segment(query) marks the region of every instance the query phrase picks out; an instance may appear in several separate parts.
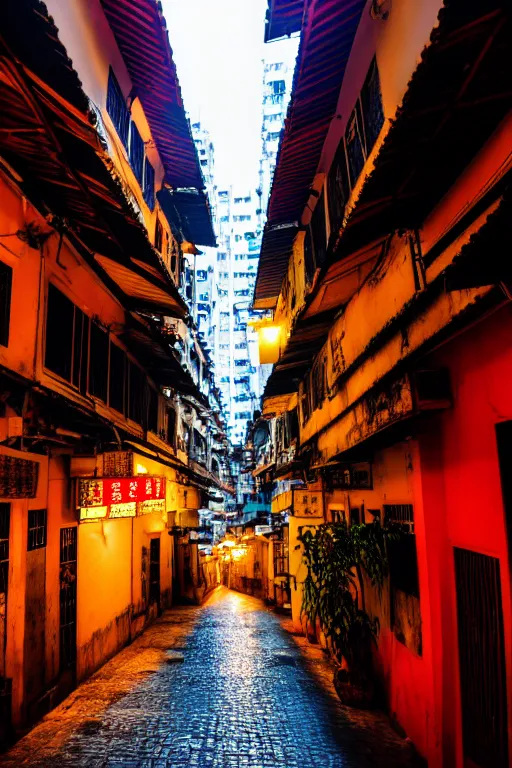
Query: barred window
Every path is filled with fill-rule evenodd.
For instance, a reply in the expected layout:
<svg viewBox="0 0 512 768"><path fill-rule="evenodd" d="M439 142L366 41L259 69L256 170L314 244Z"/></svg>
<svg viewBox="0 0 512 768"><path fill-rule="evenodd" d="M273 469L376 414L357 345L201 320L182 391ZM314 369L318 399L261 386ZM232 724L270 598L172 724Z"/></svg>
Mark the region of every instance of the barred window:
<svg viewBox="0 0 512 768"><path fill-rule="evenodd" d="M28 514L28 551L46 547L47 539L47 510L43 509L33 510L29 509Z"/></svg>
<svg viewBox="0 0 512 768"><path fill-rule="evenodd" d="M130 119L129 111L126 105L122 91L112 69L110 67L109 72L107 92L107 101L106 103L107 111L119 136L125 147L128 147L128 142Z"/></svg>
<svg viewBox="0 0 512 768"><path fill-rule="evenodd" d="M142 186L143 182L144 158L145 154L144 149L144 143L136 126L132 120L130 130L130 141L129 156L132 167L139 184Z"/></svg>

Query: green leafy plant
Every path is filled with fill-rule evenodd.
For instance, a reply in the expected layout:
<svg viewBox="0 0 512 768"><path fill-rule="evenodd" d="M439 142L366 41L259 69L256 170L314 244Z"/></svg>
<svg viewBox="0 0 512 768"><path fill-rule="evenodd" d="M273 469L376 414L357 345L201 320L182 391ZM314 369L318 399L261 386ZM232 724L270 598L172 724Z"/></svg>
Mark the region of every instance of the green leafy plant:
<svg viewBox="0 0 512 768"><path fill-rule="evenodd" d="M307 573L303 586L303 597L301 615L314 630L318 622L333 655L340 664L345 660L352 682L363 684L371 673L371 646L379 631L378 619L370 617L366 610L365 575L373 587L377 587L380 591L388 574L388 564L386 541L399 538L402 534L401 526L383 527L378 520L370 524L348 525L344 522L324 524L315 529L304 528L299 538L304 550L303 558L307 568Z"/></svg>

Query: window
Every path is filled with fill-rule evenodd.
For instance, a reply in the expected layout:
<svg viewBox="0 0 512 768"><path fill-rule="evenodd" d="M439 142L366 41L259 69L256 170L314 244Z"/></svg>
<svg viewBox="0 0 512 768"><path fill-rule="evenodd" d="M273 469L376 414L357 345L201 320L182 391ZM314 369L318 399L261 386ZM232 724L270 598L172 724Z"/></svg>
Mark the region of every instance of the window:
<svg viewBox="0 0 512 768"><path fill-rule="evenodd" d="M201 281L206 281L207 279L207 271L205 270L197 270L196 274L196 278L198 282Z"/></svg>
<svg viewBox="0 0 512 768"><path fill-rule="evenodd" d="M131 121L130 128L130 136L129 159L135 175L142 188L143 182L144 158L144 143L133 121Z"/></svg>
<svg viewBox="0 0 512 768"><path fill-rule="evenodd" d="M337 233L341 227L343 219L346 204L350 194L344 139L342 139L329 172L327 182L328 190L329 212L330 225L331 233Z"/></svg>
<svg viewBox="0 0 512 768"><path fill-rule="evenodd" d="M119 136L125 147L128 147L128 142L130 119L129 112L123 94L115 76L110 67L109 72L107 92L107 104L106 102L107 111Z"/></svg>
<svg viewBox="0 0 512 768"><path fill-rule="evenodd" d="M129 386L128 409L128 417L141 426L143 422L143 414L144 410L146 379L140 368L132 362L128 360L129 372Z"/></svg>
<svg viewBox="0 0 512 768"><path fill-rule="evenodd" d="M376 60L373 59L361 92L361 102L365 133L366 153L369 154L375 143L384 122L384 115L383 110L379 75Z"/></svg>
<svg viewBox="0 0 512 768"><path fill-rule="evenodd" d="M7 347L9 341L10 319L11 298L12 286L12 277L13 271L10 266L0 261L0 345Z"/></svg>
<svg viewBox="0 0 512 768"><path fill-rule="evenodd" d="M405 532L403 537L397 541L388 543L389 560L391 587L412 596L419 597L419 587L416 544L414 529L414 521L413 506L409 504L389 504L384 506L385 522L399 524L404 526Z"/></svg>
<svg viewBox="0 0 512 768"><path fill-rule="evenodd" d="M87 363L89 320L78 307L50 282L48 289L48 298L46 332L45 367L75 386L82 392L86 393L87 377Z"/></svg>
<svg viewBox="0 0 512 768"><path fill-rule="evenodd" d="M221 223L225 223L229 222L229 216L225 215L220 217L220 221Z"/></svg>
<svg viewBox="0 0 512 768"><path fill-rule="evenodd" d="M167 441L171 446L175 446L176 438L176 410L173 408L169 408L167 412L168 419L167 420Z"/></svg>
<svg viewBox="0 0 512 768"><path fill-rule="evenodd" d="M156 434L158 433L158 426L159 418L158 420L159 406L159 397L157 391L148 385L149 398L148 396L148 412L147 429Z"/></svg>
<svg viewBox="0 0 512 768"><path fill-rule="evenodd" d="M384 117L377 64L374 58L369 69L361 92L346 128L345 137L341 141L328 176L329 202L329 212L331 227L331 231L336 232L340 228L346 203L349 197L351 189L355 184L376 141L384 122Z"/></svg>
<svg viewBox="0 0 512 768"><path fill-rule="evenodd" d="M326 258L327 252L327 245L326 224L325 213L324 192L323 188L313 213L311 224L313 243L315 251L315 265L317 269L322 266Z"/></svg>
<svg viewBox="0 0 512 768"><path fill-rule="evenodd" d="M150 209L153 211L155 203L155 172L153 167L146 156L144 167L144 172L143 195L145 201Z"/></svg>
<svg viewBox="0 0 512 768"><path fill-rule="evenodd" d="M350 118L346 129L345 138L351 186L353 188L363 168L365 162L364 145L364 135L362 125L362 116L360 110L359 101Z"/></svg>
<svg viewBox="0 0 512 768"><path fill-rule="evenodd" d="M157 217L155 228L155 238L154 245L156 249L161 252L163 248L164 234L164 230L162 225L159 219Z"/></svg>
<svg viewBox="0 0 512 768"><path fill-rule="evenodd" d="M109 342L108 334L95 323L91 321L90 330L90 359L89 382L89 393L104 402L107 403L108 385Z"/></svg>
<svg viewBox="0 0 512 768"><path fill-rule="evenodd" d="M283 80L276 80L271 83L272 90L274 94L284 94L285 92L285 81Z"/></svg>
<svg viewBox="0 0 512 768"><path fill-rule="evenodd" d="M217 261L225 261L227 258L227 254L223 252L218 252L217 255Z"/></svg>
<svg viewBox="0 0 512 768"><path fill-rule="evenodd" d="M125 352L121 348L111 341L110 344L110 366L109 389L109 405L120 413L124 414L125 408L125 379L127 362L127 358Z"/></svg>
<svg viewBox="0 0 512 768"><path fill-rule="evenodd" d="M47 509L40 509L36 510L28 509L28 551L46 547L47 539Z"/></svg>

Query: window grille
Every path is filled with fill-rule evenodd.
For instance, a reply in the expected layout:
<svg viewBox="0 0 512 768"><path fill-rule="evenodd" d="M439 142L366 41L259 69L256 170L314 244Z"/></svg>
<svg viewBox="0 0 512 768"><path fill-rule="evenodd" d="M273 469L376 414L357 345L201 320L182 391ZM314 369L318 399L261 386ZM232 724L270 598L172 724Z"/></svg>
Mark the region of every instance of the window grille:
<svg viewBox="0 0 512 768"><path fill-rule="evenodd" d="M153 210L155 205L155 172L153 167L146 156L144 167L144 172L143 195L144 199L150 210Z"/></svg>
<svg viewBox="0 0 512 768"><path fill-rule="evenodd" d="M383 110L379 76L377 64L375 59L373 59L361 92L361 100L364 128L365 132L366 154L370 153L377 139L384 122L384 114Z"/></svg>
<svg viewBox="0 0 512 768"><path fill-rule="evenodd" d="M47 539L47 509L40 509L36 510L28 509L28 551L46 547Z"/></svg>
<svg viewBox="0 0 512 768"><path fill-rule="evenodd" d="M111 68L110 67L109 74L107 92L107 111L121 140L126 148L128 144L130 118L129 111L126 105L124 97L118 82Z"/></svg>
<svg viewBox="0 0 512 768"><path fill-rule="evenodd" d="M130 128L130 138L129 159L135 175L142 188L143 182L144 160L145 153L143 140L138 130L133 121L131 121Z"/></svg>

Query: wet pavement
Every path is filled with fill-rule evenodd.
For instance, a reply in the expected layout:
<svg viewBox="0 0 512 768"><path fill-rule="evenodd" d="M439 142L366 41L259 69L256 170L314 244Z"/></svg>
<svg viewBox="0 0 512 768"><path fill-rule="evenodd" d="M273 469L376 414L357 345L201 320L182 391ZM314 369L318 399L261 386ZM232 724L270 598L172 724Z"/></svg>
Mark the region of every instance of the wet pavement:
<svg viewBox="0 0 512 768"><path fill-rule="evenodd" d="M378 713L359 712L342 707L331 684L332 668L320 649L310 648L286 631L286 623L254 599L219 588L203 608L180 608L170 611L80 687L5 755L0 757L0 765L136 768L163 766L172 768L357 768L414 766L410 745L391 730L386 718ZM182 653L185 661L171 664L167 661L167 649Z"/></svg>

